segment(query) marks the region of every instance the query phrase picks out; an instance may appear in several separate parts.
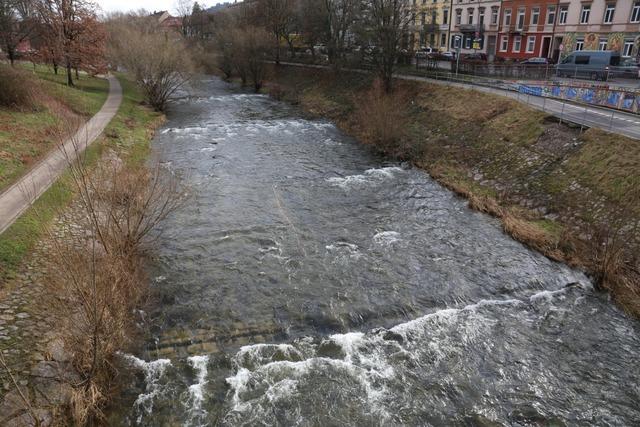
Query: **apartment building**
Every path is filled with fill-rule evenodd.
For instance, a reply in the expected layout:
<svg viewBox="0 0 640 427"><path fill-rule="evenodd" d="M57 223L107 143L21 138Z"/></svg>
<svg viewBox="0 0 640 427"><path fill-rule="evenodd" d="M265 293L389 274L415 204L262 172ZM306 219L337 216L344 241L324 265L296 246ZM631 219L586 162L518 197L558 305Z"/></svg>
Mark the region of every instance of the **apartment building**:
<svg viewBox="0 0 640 427"><path fill-rule="evenodd" d="M638 57L640 53L640 0L594 0L590 1L572 0L559 2L558 9L558 18L554 36L563 56L575 50L611 50L620 52L624 56Z"/></svg>
<svg viewBox="0 0 640 427"><path fill-rule="evenodd" d="M497 40L499 28L499 21L501 2L494 0L452 0L451 7L452 12L450 30L450 45L453 49L459 47L462 53L486 53L490 60L497 54Z"/></svg>
<svg viewBox="0 0 640 427"><path fill-rule="evenodd" d="M413 6L412 31L415 49L429 47L443 51L448 49L450 14L450 0L413 0Z"/></svg>
<svg viewBox="0 0 640 427"><path fill-rule="evenodd" d="M559 55L561 40L554 38L554 31L559 11L558 0L503 0L501 10L498 52L497 55L503 58L521 60L532 57L540 57L553 58Z"/></svg>

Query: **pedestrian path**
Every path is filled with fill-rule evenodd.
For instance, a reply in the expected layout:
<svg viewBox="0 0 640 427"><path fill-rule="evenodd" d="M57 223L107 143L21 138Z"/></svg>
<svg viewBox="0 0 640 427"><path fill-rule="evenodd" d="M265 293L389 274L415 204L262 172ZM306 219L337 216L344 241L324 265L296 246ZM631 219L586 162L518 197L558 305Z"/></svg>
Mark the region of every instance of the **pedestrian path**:
<svg viewBox="0 0 640 427"><path fill-rule="evenodd" d="M78 130L74 136L65 141L63 145L53 151L34 168L13 185L0 194L0 235L16 221L58 178L66 169L70 160L73 160L98 138L108 124L116 114L122 101L122 88L117 78L109 75L108 79L110 86L109 95L99 112L95 115Z"/></svg>

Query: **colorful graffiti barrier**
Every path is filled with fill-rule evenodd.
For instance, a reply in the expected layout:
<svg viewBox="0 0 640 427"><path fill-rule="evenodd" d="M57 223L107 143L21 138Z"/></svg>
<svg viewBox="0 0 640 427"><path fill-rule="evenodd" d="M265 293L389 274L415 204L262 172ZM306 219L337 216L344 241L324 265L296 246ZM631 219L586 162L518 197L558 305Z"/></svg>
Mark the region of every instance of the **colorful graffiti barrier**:
<svg viewBox="0 0 640 427"><path fill-rule="evenodd" d="M515 89L521 93L529 95L562 99L593 105L603 106L640 114L640 90L625 88L613 88L606 86L576 85L570 85L555 83L541 82L537 84L518 84Z"/></svg>

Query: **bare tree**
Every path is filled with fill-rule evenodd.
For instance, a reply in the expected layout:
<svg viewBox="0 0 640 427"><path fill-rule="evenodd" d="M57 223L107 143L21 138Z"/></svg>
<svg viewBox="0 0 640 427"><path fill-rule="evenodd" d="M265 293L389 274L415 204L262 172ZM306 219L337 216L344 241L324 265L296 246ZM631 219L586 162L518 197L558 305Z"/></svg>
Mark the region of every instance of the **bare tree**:
<svg viewBox="0 0 640 427"><path fill-rule="evenodd" d="M42 37L47 38L48 42L57 46L52 50L60 53L66 69L68 86L74 86L72 69L78 67L81 54L78 48L87 48L87 43L91 43L91 39L99 24L96 17L96 5L88 0L38 0L37 7L43 33ZM90 49L93 56L104 55L104 50L101 52L95 49ZM90 56L86 56L84 61L89 61Z"/></svg>
<svg viewBox="0 0 640 427"><path fill-rule="evenodd" d="M296 15L297 25L299 32L314 58L316 53L315 46L321 42L325 42L328 38L328 16L327 11L323 4L315 0L299 0L296 5Z"/></svg>
<svg viewBox="0 0 640 427"><path fill-rule="evenodd" d="M322 0L326 12L327 24L327 47L329 60L336 68L340 67L341 60L343 59L346 41L360 10L361 1L357 0Z"/></svg>
<svg viewBox="0 0 640 427"><path fill-rule="evenodd" d="M27 41L33 35L36 24L34 9L34 2L31 0L0 0L0 48L4 50L12 66L17 58L17 51L20 44Z"/></svg>
<svg viewBox="0 0 640 427"><path fill-rule="evenodd" d="M391 92L393 87L393 74L399 55L402 38L406 34L411 17L411 8L406 0L369 0L364 14L365 18L364 28L369 40L376 47L373 57L373 62L382 81L384 89L387 93Z"/></svg>
<svg viewBox="0 0 640 427"><path fill-rule="evenodd" d="M110 42L110 56L111 62L122 66L133 75L136 81L142 89L149 104L158 111L164 111L171 97L191 79L193 63L183 40L180 36L174 37L162 31L156 23L149 19L137 16L130 16L109 22Z"/></svg>
<svg viewBox="0 0 640 427"><path fill-rule="evenodd" d="M286 41L292 53L294 52L292 34L296 25L295 6L295 0L258 0L258 9L257 13L266 29L270 32L274 39L275 46L275 58L276 64L280 64L281 48L281 41Z"/></svg>

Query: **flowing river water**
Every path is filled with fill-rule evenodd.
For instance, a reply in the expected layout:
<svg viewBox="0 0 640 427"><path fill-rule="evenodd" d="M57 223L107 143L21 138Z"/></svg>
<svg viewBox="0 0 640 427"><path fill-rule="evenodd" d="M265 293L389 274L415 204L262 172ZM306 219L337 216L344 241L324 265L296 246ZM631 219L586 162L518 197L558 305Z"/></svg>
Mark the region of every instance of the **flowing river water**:
<svg viewBox="0 0 640 427"><path fill-rule="evenodd" d="M261 95L246 94L212 77L177 104L153 144L165 167L181 178L193 194L190 202L164 222L151 267L156 308L148 316L152 318L151 338L141 354L123 356L134 376L118 417L118 424L150 426L267 425L301 426L456 425L482 426L511 425L640 425L640 324L622 313L581 274L529 250L503 233L497 220L468 209L465 201L438 185L426 173L409 165L387 162L341 132L330 122L306 119L296 108Z"/></svg>

